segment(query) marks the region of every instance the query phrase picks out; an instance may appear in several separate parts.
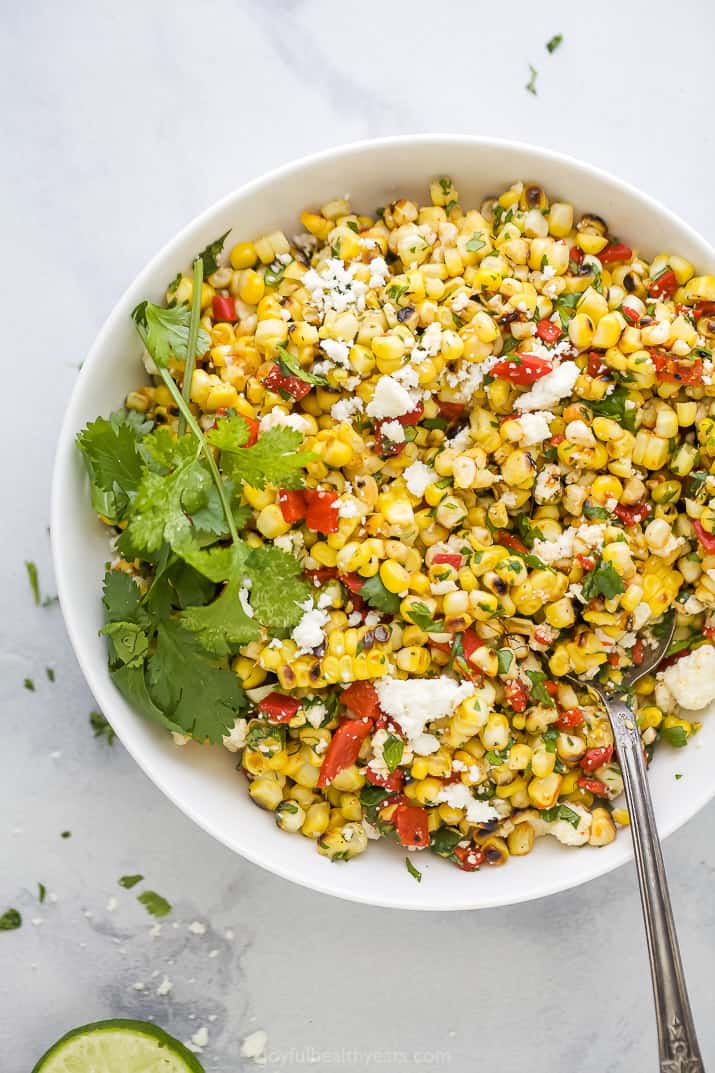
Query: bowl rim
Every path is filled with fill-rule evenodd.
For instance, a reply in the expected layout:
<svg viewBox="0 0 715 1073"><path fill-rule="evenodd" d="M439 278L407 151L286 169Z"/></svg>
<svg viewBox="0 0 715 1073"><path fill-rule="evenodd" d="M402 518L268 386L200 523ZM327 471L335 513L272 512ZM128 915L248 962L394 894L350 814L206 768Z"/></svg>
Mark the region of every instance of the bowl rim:
<svg viewBox="0 0 715 1073"><path fill-rule="evenodd" d="M85 680L101 709L111 712L115 695L111 686L84 647L63 558L62 491L70 477L80 405L85 380L124 315L127 296L152 276L156 267L182 245L188 237L236 199L259 191L312 165L394 146L472 147L476 150L508 150L531 157L535 164L545 160L597 180L642 204L644 210L664 215L695 244L705 248L715 261L715 248L687 222L655 198L604 169L558 151L514 139L465 134L417 133L358 140L324 149L274 167L231 190L194 217L160 247L128 284L103 322L90 347L68 399L58 435L51 482L50 529L52 556L60 606L71 645ZM578 877L562 879L558 868L535 892L523 891L515 882L513 898L483 896L446 905L428 898L419 904L401 902L399 898L350 893L285 866L272 853L262 854L258 845L238 848L220 828L195 814L193 809L154 766L142 747L140 730L120 719L116 730L123 744L143 772L184 815L224 846L267 871L313 891L365 905L392 909L422 911L452 911L496 908L544 898L581 886L622 866L633 858L631 840L623 838L612 845L610 854L593 854L591 867ZM670 835L690 820L715 796L715 780L703 784L700 794L690 799L687 814L658 823L661 839Z"/></svg>

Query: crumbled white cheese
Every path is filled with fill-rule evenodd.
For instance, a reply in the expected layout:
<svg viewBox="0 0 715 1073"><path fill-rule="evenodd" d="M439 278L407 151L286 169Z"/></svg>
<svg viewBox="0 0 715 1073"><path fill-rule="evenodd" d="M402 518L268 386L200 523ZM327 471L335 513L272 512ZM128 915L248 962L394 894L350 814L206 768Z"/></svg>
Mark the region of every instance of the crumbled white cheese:
<svg viewBox="0 0 715 1073"><path fill-rule="evenodd" d="M192 921L188 926L188 930L193 934L200 936L206 934L206 925L198 921Z"/></svg>
<svg viewBox="0 0 715 1073"><path fill-rule="evenodd" d="M534 496L536 503L543 504L551 502L559 497L561 493L561 486L560 471L558 466L554 464L547 464L544 468L539 471L534 488Z"/></svg>
<svg viewBox="0 0 715 1073"><path fill-rule="evenodd" d="M515 408L520 411L531 411L548 409L556 405L563 398L571 394L575 383L580 373L578 366L572 361L566 361L543 377L535 382L531 389L515 401Z"/></svg>
<svg viewBox="0 0 715 1073"><path fill-rule="evenodd" d="M311 428L310 422L304 417L299 414L289 413L276 406L260 419L260 430L263 432L276 427L287 427L306 434Z"/></svg>
<svg viewBox="0 0 715 1073"><path fill-rule="evenodd" d="M592 822L592 816L587 810L578 804L569 802L568 807L579 815L579 825L575 828L569 820L559 819L551 822L544 820L535 809L525 814L525 821L530 823L534 830L536 837L551 835L564 845L571 846L579 846L584 844L589 840Z"/></svg>
<svg viewBox="0 0 715 1073"><path fill-rule="evenodd" d="M346 500L342 499L339 501L338 512L340 518L349 518L358 517L361 513L360 508L354 500L350 499Z"/></svg>
<svg viewBox="0 0 715 1073"><path fill-rule="evenodd" d="M246 738L248 724L246 719L242 718L236 718L233 726L228 735L223 736L222 742L224 746L228 751L233 753L237 752L244 747Z"/></svg>
<svg viewBox="0 0 715 1073"><path fill-rule="evenodd" d="M447 593L452 592L457 590L457 586L454 580L447 580L432 582L430 585L430 590L433 595L444 595Z"/></svg>
<svg viewBox="0 0 715 1073"><path fill-rule="evenodd" d="M437 801L446 803L451 808L465 810L467 821L474 824L485 823L498 818L498 812L487 802L476 800L467 786L459 782L449 784L443 787L437 795Z"/></svg>
<svg viewBox="0 0 715 1073"><path fill-rule="evenodd" d="M208 1044L208 1031L206 1027L202 1026L191 1036L191 1041L197 1048L202 1049Z"/></svg>
<svg viewBox="0 0 715 1073"><path fill-rule="evenodd" d="M406 389L415 389L419 387L419 374L410 364L406 364L392 373L392 377Z"/></svg>
<svg viewBox="0 0 715 1073"><path fill-rule="evenodd" d="M321 645L325 639L324 628L329 622L329 616L325 609L319 605L324 601L320 597L318 607L314 606L313 598L309 598L300 605L304 613L300 621L294 628L291 634L292 639L298 646L297 655L304 654Z"/></svg>
<svg viewBox="0 0 715 1073"><path fill-rule="evenodd" d="M353 628L359 626L362 621L362 617L361 613L357 611L352 611L348 617L347 623L349 627Z"/></svg>
<svg viewBox="0 0 715 1073"><path fill-rule="evenodd" d="M697 648L663 671L663 681L677 703L682 707L689 710L700 710L715 700L715 648L708 643Z"/></svg>
<svg viewBox="0 0 715 1073"><path fill-rule="evenodd" d="M364 625L368 628L373 628L380 623L380 615L374 611L369 611L365 617Z"/></svg>
<svg viewBox="0 0 715 1073"><path fill-rule="evenodd" d="M337 422L350 422L354 416L363 411L364 405L363 400L358 397L341 399L331 407L331 416Z"/></svg>
<svg viewBox="0 0 715 1073"><path fill-rule="evenodd" d="M534 445L550 438L551 434L549 425L553 418L553 414L543 412L525 413L517 420L522 432L520 442L522 446Z"/></svg>
<svg viewBox="0 0 715 1073"><path fill-rule="evenodd" d="M578 527L568 527L553 540L542 540L538 538L534 540L532 552L548 564L567 558L571 558L581 550L580 545L585 550L597 550L603 545L604 533L603 528L598 525L583 525Z"/></svg>
<svg viewBox="0 0 715 1073"><path fill-rule="evenodd" d="M459 313L462 311L468 306L470 299L466 292L462 291L453 298L451 305L452 309L455 313Z"/></svg>
<svg viewBox="0 0 715 1073"><path fill-rule="evenodd" d="M162 980L158 986L155 993L159 996L164 996L170 993L173 987L172 983L166 975L164 975Z"/></svg>
<svg viewBox="0 0 715 1073"><path fill-rule="evenodd" d="M370 276L368 284L369 288L377 288L383 286L389 277L390 270L383 257L379 256L374 258L369 262Z"/></svg>
<svg viewBox="0 0 715 1073"><path fill-rule="evenodd" d="M352 308L362 313L365 307L366 284L354 278L359 263L346 266L343 261L337 258L328 258L319 272L314 269L309 269L302 278L303 285L309 290L313 304L321 311L343 312Z"/></svg>
<svg viewBox="0 0 715 1073"><path fill-rule="evenodd" d="M450 449L460 451L464 451L470 449L472 445L470 426L466 426L451 438L446 441L446 446Z"/></svg>
<svg viewBox="0 0 715 1073"><path fill-rule="evenodd" d="M408 489L410 493L418 498L422 498L427 487L438 479L435 471L424 463L418 460L414 462L402 472Z"/></svg>
<svg viewBox="0 0 715 1073"><path fill-rule="evenodd" d="M424 732L427 723L452 713L458 704L465 698L479 692L471 682L459 683L445 676L428 679L419 678L402 680L386 676L376 680L375 685L383 712L395 720L405 733L410 744Z"/></svg>
<svg viewBox="0 0 715 1073"><path fill-rule="evenodd" d="M414 410L416 401L405 388L391 376L382 375L376 384L374 398L367 405L367 415L378 419L399 417Z"/></svg>
<svg viewBox="0 0 715 1073"><path fill-rule="evenodd" d="M547 279L553 278L556 274L556 270L552 265L545 264L541 271L543 276Z"/></svg>
<svg viewBox="0 0 715 1073"><path fill-rule="evenodd" d="M424 732L416 736L412 743L413 752L417 755L424 756L430 755L438 751L440 747L440 743L436 736L429 733Z"/></svg>
<svg viewBox="0 0 715 1073"><path fill-rule="evenodd" d="M347 367L349 363L349 352L350 348L348 344L342 341L330 339L323 339L320 344L321 348L333 362Z"/></svg>
<svg viewBox="0 0 715 1073"><path fill-rule="evenodd" d="M382 423L380 427L380 435L385 438L393 444L405 443L405 430L398 420L389 420Z"/></svg>

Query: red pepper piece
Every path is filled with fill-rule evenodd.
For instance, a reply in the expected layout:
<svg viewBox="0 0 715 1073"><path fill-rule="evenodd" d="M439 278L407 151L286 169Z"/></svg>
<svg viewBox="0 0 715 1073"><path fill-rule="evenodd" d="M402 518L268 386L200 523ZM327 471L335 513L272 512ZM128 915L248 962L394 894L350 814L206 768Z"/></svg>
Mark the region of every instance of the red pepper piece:
<svg viewBox="0 0 715 1073"><path fill-rule="evenodd" d="M621 243L615 243L606 247L597 255L602 264L607 264L616 262L629 261L632 259L633 253L632 249L626 245Z"/></svg>
<svg viewBox="0 0 715 1073"><path fill-rule="evenodd" d="M667 269L656 279L651 281L647 289L650 297L657 298L664 297L671 298L679 286L673 269Z"/></svg>
<svg viewBox="0 0 715 1073"><path fill-rule="evenodd" d="M388 776L384 776L374 771L369 766L364 769L364 774L367 781L371 784L385 789L391 792L399 792L403 789L405 776L405 772L402 768L398 768ZM385 801L385 806L391 802Z"/></svg>
<svg viewBox="0 0 715 1073"><path fill-rule="evenodd" d="M691 361L681 360L668 354L651 351L651 357L655 366L657 379L664 382L683 384L701 384L703 375L703 359L697 358Z"/></svg>
<svg viewBox="0 0 715 1073"><path fill-rule="evenodd" d="M484 646L485 642L477 635L474 629L470 627L462 635L462 645L465 657L468 663L472 663L472 657L477 650Z"/></svg>
<svg viewBox="0 0 715 1073"><path fill-rule="evenodd" d="M457 570L461 569L462 562L462 558L461 554L455 553L436 553L432 560L432 563L445 563L451 565Z"/></svg>
<svg viewBox="0 0 715 1073"><path fill-rule="evenodd" d="M634 644L631 650L631 662L636 666L642 664L645 655L643 642L639 637Z"/></svg>
<svg viewBox="0 0 715 1073"><path fill-rule="evenodd" d="M579 266L582 262L584 257L584 253L579 246L575 246L570 248L569 253L569 259Z"/></svg>
<svg viewBox="0 0 715 1073"><path fill-rule="evenodd" d="M235 299L229 296L214 295L212 299L212 308L214 320L228 322L235 322L237 319Z"/></svg>
<svg viewBox="0 0 715 1073"><path fill-rule="evenodd" d="M311 490L305 490L304 494L306 505L305 523L309 529L325 534L337 532L339 523L339 509L337 493L329 491Z"/></svg>
<svg viewBox="0 0 715 1073"><path fill-rule="evenodd" d="M613 755L613 746L608 746L588 749L584 755L580 762L580 767L586 772L593 772L599 767L609 762Z"/></svg>
<svg viewBox="0 0 715 1073"><path fill-rule="evenodd" d="M537 336L547 343L553 343L560 339L563 333L561 326L547 318L543 318L537 323L536 332Z"/></svg>
<svg viewBox="0 0 715 1073"><path fill-rule="evenodd" d="M242 415L248 427L248 440L244 446L247 447L253 446L258 440L260 426L258 420Z"/></svg>
<svg viewBox="0 0 715 1073"><path fill-rule="evenodd" d="M462 417L466 406L462 403L447 401L436 399L441 416L450 421L455 421Z"/></svg>
<svg viewBox="0 0 715 1073"><path fill-rule="evenodd" d="M622 306L622 312L625 319L632 325L639 321L641 314L636 310L624 303Z"/></svg>
<svg viewBox="0 0 715 1073"><path fill-rule="evenodd" d="M280 490L278 494L278 501L281 512L284 519L288 524L292 524L305 518L307 507L305 499L304 492L299 490Z"/></svg>
<svg viewBox="0 0 715 1073"><path fill-rule="evenodd" d="M386 458L397 456L405 449L405 441L397 442L390 440L387 436L383 434L383 427L386 422L390 420L399 420L397 419L376 420L375 427L376 451L381 457Z"/></svg>
<svg viewBox="0 0 715 1073"><path fill-rule="evenodd" d="M584 722L584 715L580 708L564 709L559 714L556 725L560 730L567 731L581 726Z"/></svg>
<svg viewBox="0 0 715 1073"><path fill-rule="evenodd" d="M317 587L325 584L338 576L337 568L333 567L322 567L315 569L304 569L305 576Z"/></svg>
<svg viewBox="0 0 715 1073"><path fill-rule="evenodd" d="M453 851L457 866L463 871L472 872L478 870L480 866L485 860L485 855L483 849L472 843L468 846L463 846L457 845Z"/></svg>
<svg viewBox="0 0 715 1073"><path fill-rule="evenodd" d="M696 533L698 540L704 549L709 554L715 552L715 534L710 534L705 530L700 522L696 520L691 520Z"/></svg>
<svg viewBox="0 0 715 1073"><path fill-rule="evenodd" d="M565 433L557 433L550 438L548 442L552 446L556 447L560 444L565 441L566 438Z"/></svg>
<svg viewBox="0 0 715 1073"><path fill-rule="evenodd" d="M544 680L544 686L547 692L551 697L555 697L558 693L558 685L555 681L548 679Z"/></svg>
<svg viewBox="0 0 715 1073"><path fill-rule="evenodd" d="M602 355L595 352L591 352L588 357L587 370L588 375L594 378L602 377L608 370L608 366L602 361Z"/></svg>
<svg viewBox="0 0 715 1073"><path fill-rule="evenodd" d="M296 714L300 707L300 701L295 698L276 692L272 692L258 702L258 710L268 717L269 722L276 723L285 723L290 721Z"/></svg>
<svg viewBox="0 0 715 1073"><path fill-rule="evenodd" d="M524 386L532 384L553 371L552 363L535 355L523 354L514 354L496 363L492 368L491 373L494 377L506 380L517 385Z"/></svg>
<svg viewBox="0 0 715 1073"><path fill-rule="evenodd" d="M355 681L343 691L340 698L342 703L348 707L358 716L362 718L375 719L381 714L380 709L378 695L374 685L368 681Z"/></svg>
<svg viewBox="0 0 715 1073"><path fill-rule="evenodd" d="M617 652L614 651L608 654L607 659L608 665L614 668L619 667L620 658Z"/></svg>
<svg viewBox="0 0 715 1073"><path fill-rule="evenodd" d="M647 519L650 513L651 508L646 502L631 504L633 505L619 504L614 508L613 513L628 527L641 523Z"/></svg>
<svg viewBox="0 0 715 1073"><path fill-rule="evenodd" d="M585 572L589 572L593 570L596 564L596 561L593 556L578 553L576 557L577 561Z"/></svg>
<svg viewBox="0 0 715 1073"><path fill-rule="evenodd" d="M404 846L425 847L429 845L428 815L426 809L419 807L404 805L399 805L393 815L393 820L400 843Z"/></svg>
<svg viewBox="0 0 715 1073"><path fill-rule="evenodd" d="M607 797L608 793L608 787L600 780L581 777L578 780L577 784L582 789L590 792L598 797Z"/></svg>
<svg viewBox="0 0 715 1073"><path fill-rule="evenodd" d="M373 729L373 724L371 720L356 719L344 721L333 734L320 770L317 782L317 787L322 789L329 785L339 772L352 765L357 758L363 741L369 736Z"/></svg>
<svg viewBox="0 0 715 1073"><path fill-rule="evenodd" d="M297 400L304 398L311 391L312 385L293 375L284 376L281 371L280 367L276 362L269 371L264 380L264 385L270 390L276 393L284 392Z"/></svg>
<svg viewBox="0 0 715 1073"><path fill-rule="evenodd" d="M528 700L528 693L526 685L520 679L511 679L506 682L504 687L505 699L515 712L521 712L525 711Z"/></svg>
<svg viewBox="0 0 715 1073"><path fill-rule="evenodd" d="M367 579L359 576L358 574L352 573L340 575L340 580L345 587L354 595L359 594Z"/></svg>
<svg viewBox="0 0 715 1073"><path fill-rule="evenodd" d="M502 546L526 555L529 551L524 544L513 534L505 530L499 530L495 535L495 543Z"/></svg>

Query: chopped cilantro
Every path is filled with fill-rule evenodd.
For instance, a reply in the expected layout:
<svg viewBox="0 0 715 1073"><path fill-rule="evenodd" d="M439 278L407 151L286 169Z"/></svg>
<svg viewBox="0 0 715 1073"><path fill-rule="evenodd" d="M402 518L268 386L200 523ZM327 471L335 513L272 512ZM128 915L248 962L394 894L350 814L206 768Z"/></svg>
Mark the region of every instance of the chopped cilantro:
<svg viewBox="0 0 715 1073"><path fill-rule="evenodd" d="M236 483L243 482L262 490L269 483L284 489L297 489L304 485L304 468L317 457L309 452L297 451L303 439L300 431L284 426L277 426L264 432L253 446L246 446L249 436L249 427L244 417L236 415L218 419L215 428L207 433L207 442L220 450L223 471Z"/></svg>
<svg viewBox="0 0 715 1073"><path fill-rule="evenodd" d="M119 878L118 883L121 886L126 889L131 889L145 878L140 874L132 874L130 875L125 875Z"/></svg>
<svg viewBox="0 0 715 1073"><path fill-rule="evenodd" d="M47 679L52 683L54 683L56 677L55 672L53 668L48 666L45 669Z"/></svg>
<svg viewBox="0 0 715 1073"><path fill-rule="evenodd" d="M390 592L383 584L378 573L365 582L360 589L360 597L367 602L369 606L376 610L386 614L396 615L399 611L401 602L399 596Z"/></svg>
<svg viewBox="0 0 715 1073"><path fill-rule="evenodd" d="M685 730L682 726L673 726L662 729L661 734L661 739L673 747L677 748L681 748L688 744L688 736Z"/></svg>
<svg viewBox="0 0 715 1073"><path fill-rule="evenodd" d="M549 707L554 707L554 701L546 688L545 683L548 679L546 673L539 671L533 671L527 669L526 673L531 682L531 688L530 692L533 699Z"/></svg>
<svg viewBox="0 0 715 1073"><path fill-rule="evenodd" d="M430 848L432 852L439 856L446 857L450 857L456 847L464 837L460 831L449 827L442 827L431 833L430 838Z"/></svg>
<svg viewBox="0 0 715 1073"><path fill-rule="evenodd" d="M476 231L465 245L468 252L477 252L486 246L486 242L482 239Z"/></svg>
<svg viewBox="0 0 715 1073"><path fill-rule="evenodd" d="M46 896L46 886L42 883L38 881L38 901L40 904L44 903Z"/></svg>
<svg viewBox="0 0 715 1073"><path fill-rule="evenodd" d="M514 660L514 654L508 649L497 649L498 665L498 674L506 674L509 670Z"/></svg>
<svg viewBox="0 0 715 1073"><path fill-rule="evenodd" d="M409 857L410 856L405 856L405 864L408 872L417 882L421 882L422 877L422 873L415 867Z"/></svg>
<svg viewBox="0 0 715 1073"><path fill-rule="evenodd" d="M631 432L635 432L635 423L637 410L635 406L630 407L626 405L628 401L628 391L622 386L617 386L612 393L600 400L582 400L584 405L588 407L594 415L613 418L627 430Z"/></svg>
<svg viewBox="0 0 715 1073"><path fill-rule="evenodd" d="M66 831L62 831L60 837L64 839L68 839L72 837L72 835L71 831L67 830Z"/></svg>
<svg viewBox="0 0 715 1073"><path fill-rule="evenodd" d="M0 930L14 930L20 928L22 921L22 917L19 911L13 908L10 908L4 912L0 918Z"/></svg>
<svg viewBox="0 0 715 1073"><path fill-rule="evenodd" d="M564 804L559 804L549 809L540 811L541 817L548 822L553 822L557 820L564 820L570 824L577 830L582 819L579 814Z"/></svg>
<svg viewBox="0 0 715 1073"><path fill-rule="evenodd" d="M24 688L29 691L35 691L36 687L34 681L31 677L26 677L23 682Z"/></svg>
<svg viewBox="0 0 715 1073"><path fill-rule="evenodd" d="M533 548L535 539L544 540L544 535L541 529L537 526L532 524L531 520L526 514L518 515L517 522L517 527L522 541L529 549Z"/></svg>
<svg viewBox="0 0 715 1073"><path fill-rule="evenodd" d="M35 604L40 605L40 595L38 573L37 567L35 561L25 561L25 566L32 591Z"/></svg>
<svg viewBox="0 0 715 1073"><path fill-rule="evenodd" d="M559 33L551 37L546 44L546 48L549 53L553 53L562 43L564 39L563 34Z"/></svg>
<svg viewBox="0 0 715 1073"><path fill-rule="evenodd" d="M537 69L533 65L529 64L530 77L528 82L525 87L527 91L536 96L537 95L536 80L538 73Z"/></svg>
<svg viewBox="0 0 715 1073"><path fill-rule="evenodd" d="M141 339L158 367L166 368L172 356L185 361L188 352L191 311L188 306L181 305L166 309L147 301L143 301L131 313ZM197 340L198 352L203 355L210 345L210 338L204 329L200 329Z"/></svg>
<svg viewBox="0 0 715 1073"><path fill-rule="evenodd" d="M167 915L171 912L172 907L170 903L160 895L154 891L148 890L137 896L137 900L144 906L148 913L156 917L163 917Z"/></svg>
<svg viewBox="0 0 715 1073"><path fill-rule="evenodd" d="M420 600L410 605L409 616L413 623L426 633L436 633L443 632L445 623L444 620L435 620L432 616L430 611L427 605Z"/></svg>
<svg viewBox="0 0 715 1073"><path fill-rule="evenodd" d="M679 780L683 778L683 773L675 773L675 776L674 776L676 780Z"/></svg>
<svg viewBox="0 0 715 1073"><path fill-rule="evenodd" d="M625 585L611 562L604 562L601 558L594 570L586 574L582 585L582 596L588 602L601 595L607 600L625 591Z"/></svg>
<svg viewBox="0 0 715 1073"><path fill-rule="evenodd" d="M603 507L591 504L586 502L583 507L583 515L588 519L596 519L605 520L611 517L610 513Z"/></svg>
<svg viewBox="0 0 715 1073"><path fill-rule="evenodd" d="M404 747L404 742L398 737L390 733L383 747L383 756L386 765L390 773L393 773L399 765L403 755Z"/></svg>
<svg viewBox="0 0 715 1073"><path fill-rule="evenodd" d="M94 733L94 738L103 737L106 741L108 745L112 746L116 736L115 732L106 718L98 711L91 711L89 715L89 721Z"/></svg>
<svg viewBox="0 0 715 1073"><path fill-rule="evenodd" d="M273 288L277 286L281 281L290 262L284 263L280 261L275 261L265 269L264 282L266 286Z"/></svg>

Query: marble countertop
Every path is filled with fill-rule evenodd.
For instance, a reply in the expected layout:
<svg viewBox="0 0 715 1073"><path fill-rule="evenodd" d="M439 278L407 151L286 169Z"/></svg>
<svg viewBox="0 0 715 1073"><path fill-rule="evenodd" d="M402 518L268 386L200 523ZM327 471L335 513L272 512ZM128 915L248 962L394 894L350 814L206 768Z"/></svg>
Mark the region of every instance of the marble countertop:
<svg viewBox="0 0 715 1073"><path fill-rule="evenodd" d="M0 182L5 258L4 394L1 540L4 613L0 622L0 699L4 740L0 755L0 909L17 905L25 925L0 937L0 1065L5 1073L25 1073L48 1044L69 1027L105 1016L152 1017L183 1040L206 1026L209 1039L202 1058L207 1070L228 1073L255 1067L239 1054L240 1040L258 1029L268 1032L268 1072L314 1064L320 1070L425 1069L603 1073L656 1067L650 984L632 866L575 891L527 905L477 913L410 915L334 901L279 880L231 854L184 818L143 775L121 746L93 738L87 717L94 704L73 657L58 609L33 606L22 560L37 561L43 594L54 592L47 532L50 471L59 423L82 357L117 296L154 251L198 211L241 182L306 152L372 135L438 130L502 135L556 148L611 170L661 199L705 234L715 232L712 186L715 144L707 83L715 8L679 21L664 0L611 7L552 3L548 14L520 0L503 13L479 2L343 5L320 0L208 0L205 4L38 0L5 8L0 60L3 107ZM665 851L690 986L705 1056L715 1057L715 1024L708 1014L715 944L713 804L666 844ZM175 906L158 933L132 892L117 887L119 875L139 872ZM525 92L529 62L538 68L537 97ZM566 42L551 56L543 46L558 31ZM36 900L40 881L50 893L42 906Z"/></svg>

